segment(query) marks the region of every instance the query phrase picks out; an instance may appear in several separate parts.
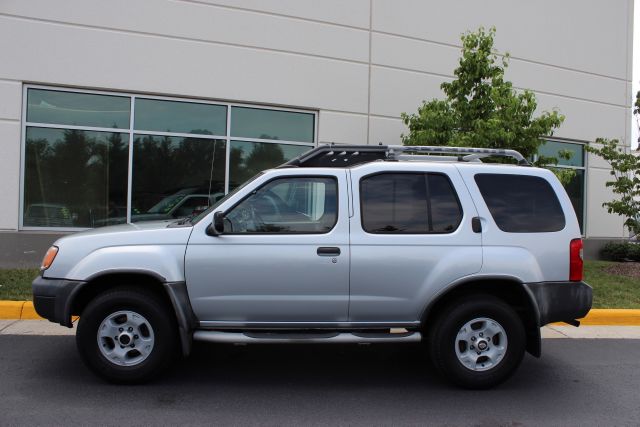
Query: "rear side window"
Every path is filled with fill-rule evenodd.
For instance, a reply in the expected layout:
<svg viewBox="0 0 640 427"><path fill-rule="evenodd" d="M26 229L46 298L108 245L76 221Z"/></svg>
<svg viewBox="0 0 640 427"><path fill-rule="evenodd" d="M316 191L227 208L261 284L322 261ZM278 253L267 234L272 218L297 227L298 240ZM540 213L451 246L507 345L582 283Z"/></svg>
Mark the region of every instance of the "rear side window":
<svg viewBox="0 0 640 427"><path fill-rule="evenodd" d="M557 197L550 184L543 178L531 176L507 174L476 174L475 180L493 218L500 230L507 232L518 233L553 232L562 230L565 226L565 217Z"/></svg>
<svg viewBox="0 0 640 427"><path fill-rule="evenodd" d="M457 196L449 179L445 175L439 174L407 173L383 173L363 178L360 183L362 222L363 228L367 233L386 234L412 234L445 233L453 232L458 226L462 217L462 211Z"/></svg>

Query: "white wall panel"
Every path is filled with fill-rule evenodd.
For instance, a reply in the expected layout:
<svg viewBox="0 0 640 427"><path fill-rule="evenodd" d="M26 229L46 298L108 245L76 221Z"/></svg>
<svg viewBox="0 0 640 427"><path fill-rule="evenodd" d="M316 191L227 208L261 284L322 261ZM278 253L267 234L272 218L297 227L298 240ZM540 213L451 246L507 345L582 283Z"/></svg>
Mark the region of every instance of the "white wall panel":
<svg viewBox="0 0 640 427"><path fill-rule="evenodd" d="M323 21L338 24L364 28L368 28L369 24L369 0L289 0L199 0L204 3L222 5L239 8L244 8L253 10L279 14L307 19Z"/></svg>
<svg viewBox="0 0 640 427"><path fill-rule="evenodd" d="M564 122L554 136L576 139L584 141L593 141L599 137L624 139L627 109L620 107L592 102L570 99L538 93L536 95L538 102L538 112L545 111L550 111L556 108L566 117Z"/></svg>
<svg viewBox="0 0 640 427"><path fill-rule="evenodd" d="M320 143L328 143L332 142L350 144L367 144L367 116L362 114L354 114L340 113L324 111L320 111L319 118L319 133L318 138Z"/></svg>
<svg viewBox="0 0 640 427"><path fill-rule="evenodd" d="M587 152L587 165L591 168L610 169L610 165L603 159L601 157L591 153ZM600 148L603 146L600 144L591 143L590 145L596 148Z"/></svg>
<svg viewBox="0 0 640 427"><path fill-rule="evenodd" d="M610 214L602 207L602 203L613 200L613 194L610 189L605 186L606 181L610 180L609 170L590 168L588 172L587 187L587 210L586 214L587 222L587 237L624 237L623 218L617 215Z"/></svg>
<svg viewBox="0 0 640 427"><path fill-rule="evenodd" d="M382 65L419 71L424 71L453 77L453 71L458 65L460 54L460 47L450 46L429 42L383 34L372 33L372 64Z"/></svg>
<svg viewBox="0 0 640 427"><path fill-rule="evenodd" d="M359 61L368 61L368 31L361 30L241 10L208 6L202 4L170 1L142 0L135 1L121 0L104 1L68 0L64 2L65 7L60 7L60 3L46 0L35 0L27 2L19 0L9 0L0 4L0 12L8 14L79 25L167 36L280 50Z"/></svg>
<svg viewBox="0 0 640 427"><path fill-rule="evenodd" d="M626 83L622 80L578 72L550 66L515 60L511 60L506 73L506 78L511 81L515 87L548 93L554 95L563 96L623 106L628 105L626 94Z"/></svg>
<svg viewBox="0 0 640 427"><path fill-rule="evenodd" d="M397 145L401 144L401 134L407 134L408 130L407 129L400 119L380 117L371 117L370 122L370 131L369 143L373 145L377 145L381 143L384 145Z"/></svg>
<svg viewBox="0 0 640 427"><path fill-rule="evenodd" d="M424 100L444 97L439 85L448 79L439 76L374 66L371 75L371 114L398 117L402 112L415 113Z"/></svg>
<svg viewBox="0 0 640 427"><path fill-rule="evenodd" d="M591 100L623 106L628 104L625 81L617 79L569 70L552 66L538 64L515 59L511 59L505 78L512 81L515 87L524 88L558 95ZM374 33L372 37L372 64L439 74L446 76L453 77L453 71L457 67L461 51L458 47L382 34Z"/></svg>
<svg viewBox="0 0 640 427"><path fill-rule="evenodd" d="M4 121L0 120L0 229L16 230L18 226L19 198L20 149L20 121ZM0 102L4 102L1 97Z"/></svg>
<svg viewBox="0 0 640 427"><path fill-rule="evenodd" d="M586 71L629 80L626 57L627 35L627 19L630 0L605 1L593 0L568 0L562 1L550 0L528 1L496 0L481 1L469 0L432 2L420 0L373 0L372 14L374 30L424 39L459 46L461 33L483 27L497 26L496 47L501 51L509 51L514 57Z"/></svg>
<svg viewBox="0 0 640 427"><path fill-rule="evenodd" d="M5 17L0 17L0 51L4 57L0 64L0 77L53 84L71 85L154 93L283 104L295 106L358 112L367 112L367 99L368 67L364 65L253 49L193 42L52 24Z"/></svg>
<svg viewBox="0 0 640 427"><path fill-rule="evenodd" d="M21 120L21 109L22 87L21 82L5 81L0 80L0 120L4 119L7 120Z"/></svg>

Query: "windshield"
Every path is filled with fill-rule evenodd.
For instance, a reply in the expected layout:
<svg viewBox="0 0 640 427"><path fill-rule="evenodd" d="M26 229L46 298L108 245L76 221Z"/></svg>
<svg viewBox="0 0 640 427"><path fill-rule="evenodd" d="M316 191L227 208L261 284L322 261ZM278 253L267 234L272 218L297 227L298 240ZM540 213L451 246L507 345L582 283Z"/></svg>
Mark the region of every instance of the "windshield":
<svg viewBox="0 0 640 427"><path fill-rule="evenodd" d="M263 174L265 172L261 172L256 175L237 187L211 206L204 211L194 217L189 221L193 224L198 223L202 218L206 217L209 213L213 211L220 205L227 200L233 195Z"/></svg>

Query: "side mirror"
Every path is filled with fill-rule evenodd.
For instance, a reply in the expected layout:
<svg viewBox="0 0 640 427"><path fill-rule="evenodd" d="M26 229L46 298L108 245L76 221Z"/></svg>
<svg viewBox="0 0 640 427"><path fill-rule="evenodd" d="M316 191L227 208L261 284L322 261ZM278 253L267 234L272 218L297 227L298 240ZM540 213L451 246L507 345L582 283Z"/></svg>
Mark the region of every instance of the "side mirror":
<svg viewBox="0 0 640 427"><path fill-rule="evenodd" d="M214 213L212 224L207 229L209 235L217 236L223 234L224 230L224 215L222 211L218 211Z"/></svg>

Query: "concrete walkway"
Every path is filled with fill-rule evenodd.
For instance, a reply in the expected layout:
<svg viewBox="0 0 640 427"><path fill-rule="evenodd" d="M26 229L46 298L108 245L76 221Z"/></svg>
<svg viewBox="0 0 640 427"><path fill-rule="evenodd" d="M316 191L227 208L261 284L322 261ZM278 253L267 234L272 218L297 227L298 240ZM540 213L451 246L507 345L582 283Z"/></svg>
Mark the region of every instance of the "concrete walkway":
<svg viewBox="0 0 640 427"><path fill-rule="evenodd" d="M564 326L550 325L542 328L542 337L546 339L570 338L583 339L640 339L640 326L589 326L587 325L576 328L572 326ZM45 320L0 320L0 335L75 335L75 328L67 328Z"/></svg>

